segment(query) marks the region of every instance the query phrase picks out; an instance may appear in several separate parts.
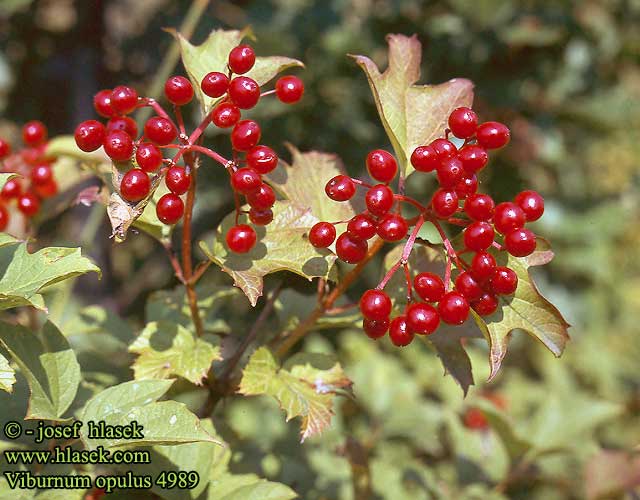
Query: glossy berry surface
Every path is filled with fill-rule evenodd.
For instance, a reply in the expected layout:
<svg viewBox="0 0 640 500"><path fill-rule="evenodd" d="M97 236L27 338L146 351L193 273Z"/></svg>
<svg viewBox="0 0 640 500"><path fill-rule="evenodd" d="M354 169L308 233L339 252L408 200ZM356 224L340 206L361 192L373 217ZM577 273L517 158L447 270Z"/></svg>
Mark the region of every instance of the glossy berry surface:
<svg viewBox="0 0 640 500"><path fill-rule="evenodd" d="M373 218L366 214L357 214L347 223L347 231L352 237L367 240L375 236L377 227L376 221Z"/></svg>
<svg viewBox="0 0 640 500"><path fill-rule="evenodd" d="M387 213L392 207L394 202L393 191L387 186L383 184L379 184L374 186L368 190L365 196L365 202L368 210L372 215L381 216Z"/></svg>
<svg viewBox="0 0 640 500"><path fill-rule="evenodd" d="M135 158L136 156L136 161L139 167L146 172L152 172L157 170L163 163L163 156L159 149L154 145L150 143L141 143L137 148Z"/></svg>
<svg viewBox="0 0 640 500"><path fill-rule="evenodd" d="M39 185L33 184L32 185L33 192L41 199L49 198L57 194L58 190L58 187L55 179L52 178L47 182Z"/></svg>
<svg viewBox="0 0 640 500"><path fill-rule="evenodd" d="M336 235L336 230L334 226L327 222L317 222L311 229L309 235L309 239L312 245L317 248L325 248L331 245L335 241Z"/></svg>
<svg viewBox="0 0 640 500"><path fill-rule="evenodd" d="M106 134L106 130L103 124L95 120L88 120L78 125L75 131L74 136L76 144L82 151L89 152L95 151L101 147L104 141Z"/></svg>
<svg viewBox="0 0 640 500"><path fill-rule="evenodd" d="M0 139L0 160L4 159L5 158L10 155L11 151L11 147L9 143L6 141L2 139Z"/></svg>
<svg viewBox="0 0 640 500"><path fill-rule="evenodd" d="M372 178L380 182L388 183L396 176L398 169L397 163L394 157L388 152L381 149L371 151L367 156L366 161L367 169Z"/></svg>
<svg viewBox="0 0 640 500"><path fill-rule="evenodd" d="M247 45L239 45L230 51L228 61L229 69L234 73L239 74L243 74L249 71L254 66L256 57L253 48Z"/></svg>
<svg viewBox="0 0 640 500"><path fill-rule="evenodd" d="M506 145L510 139L510 131L504 124L493 121L486 122L479 125L476 134L478 145L487 149L497 149Z"/></svg>
<svg viewBox="0 0 640 500"><path fill-rule="evenodd" d="M478 118L475 112L471 109L467 107L459 107L452 111L448 120L448 124L451 131L456 137L463 139L469 138L475 134L478 123Z"/></svg>
<svg viewBox="0 0 640 500"><path fill-rule="evenodd" d="M465 271L458 275L455 281L455 287L456 291L463 295L469 302L480 298L484 293L482 288L469 272Z"/></svg>
<svg viewBox="0 0 640 500"><path fill-rule="evenodd" d="M177 136L177 130L171 121L166 118L158 116L148 119L144 126L144 133L147 139L159 145L166 145L171 143Z"/></svg>
<svg viewBox="0 0 640 500"><path fill-rule="evenodd" d="M409 345L412 341L414 337L414 333L410 331L407 323L406 316L398 316L391 321L389 328L389 338L394 345L401 347Z"/></svg>
<svg viewBox="0 0 640 500"><path fill-rule="evenodd" d="M456 157L462 162L463 167L468 174L476 173L486 166L488 162L488 155L485 149L477 145L467 145L460 149Z"/></svg>
<svg viewBox="0 0 640 500"><path fill-rule="evenodd" d="M184 105L189 103L192 99L194 95L193 87L190 81L186 78L182 76L172 76L166 81L164 89L166 98L174 105Z"/></svg>
<svg viewBox="0 0 640 500"><path fill-rule="evenodd" d="M520 193L515 197L514 201L524 213L527 221L530 222L540 219L544 212L544 199L537 191L528 190Z"/></svg>
<svg viewBox="0 0 640 500"><path fill-rule="evenodd" d="M340 202L349 200L355 195L356 189L355 183L353 182L351 178L345 175L338 175L328 181L325 187L325 192L330 199Z"/></svg>
<svg viewBox="0 0 640 500"><path fill-rule="evenodd" d="M160 197L156 206L156 213L159 220L165 224L172 225L178 222L182 217L184 213L184 204L182 200L178 195L171 193L167 193Z"/></svg>
<svg viewBox="0 0 640 500"><path fill-rule="evenodd" d="M252 207L249 212L249 218L252 223L258 226L265 226L272 222L274 215L271 209L260 210Z"/></svg>
<svg viewBox="0 0 640 500"><path fill-rule="evenodd" d="M362 296L359 303L360 311L365 318L372 320L383 320L388 318L391 312L392 306L391 300L385 292L376 289L366 290Z"/></svg>
<svg viewBox="0 0 640 500"><path fill-rule="evenodd" d="M99 115L105 118L109 118L116 114L116 113L111 104L111 98L112 90L108 89L103 90L95 94L93 101L94 108Z"/></svg>
<svg viewBox="0 0 640 500"><path fill-rule="evenodd" d="M44 185L50 182L53 178L53 174L51 166L47 164L42 164L34 167L31 172L31 180L34 185Z"/></svg>
<svg viewBox="0 0 640 500"><path fill-rule="evenodd" d="M37 196L32 193L23 193L18 199L17 207L25 216L30 217L36 215L39 210L40 206L40 202Z"/></svg>
<svg viewBox="0 0 640 500"><path fill-rule="evenodd" d="M112 109L119 114L127 114L131 112L136 108L138 100L138 94L133 88L126 86L118 86L113 89L110 102Z"/></svg>
<svg viewBox="0 0 640 500"><path fill-rule="evenodd" d="M489 252L477 252L474 256L471 262L470 272L474 279L481 283L485 282L491 278L495 272L497 264L495 259Z"/></svg>
<svg viewBox="0 0 640 500"><path fill-rule="evenodd" d="M230 228L226 235L226 242L229 249L236 253L247 253L254 247L257 239L257 236L254 230L251 226L244 224L240 224Z"/></svg>
<svg viewBox="0 0 640 500"><path fill-rule="evenodd" d="M472 219L478 221L488 221L493 217L495 209L495 204L493 200L489 195L483 194L473 194L466 199L464 206L465 213Z"/></svg>
<svg viewBox="0 0 640 500"><path fill-rule="evenodd" d="M231 175L231 184L233 189L243 194L247 194L256 189L261 185L262 181L261 176L254 170L248 167L239 169Z"/></svg>
<svg viewBox="0 0 640 500"><path fill-rule="evenodd" d="M114 161L128 161L132 156L134 147L131 137L123 131L115 131L108 134L103 145L106 154Z"/></svg>
<svg viewBox="0 0 640 500"><path fill-rule="evenodd" d="M260 140L261 130L258 124L252 120L240 120L234 127L231 134L231 140L233 148L238 151L247 151L256 146Z"/></svg>
<svg viewBox="0 0 640 500"><path fill-rule="evenodd" d="M445 294L438 303L438 310L441 320L446 323L454 325L459 325L465 322L468 317L470 308L469 304L463 295L458 292L453 291Z"/></svg>
<svg viewBox="0 0 640 500"><path fill-rule="evenodd" d="M19 180L15 178L12 178L7 181L3 187L0 193L1 199L7 200L19 197L22 193L22 186Z"/></svg>
<svg viewBox="0 0 640 500"><path fill-rule="evenodd" d="M520 228L509 233L505 236L504 241L507 251L512 255L516 257L524 257L529 255L535 251L536 245L536 238L533 232L525 228Z"/></svg>
<svg viewBox="0 0 640 500"><path fill-rule="evenodd" d="M504 235L516 229L522 228L526 221L525 213L515 204L510 202L504 202L496 205L493 220L495 228L498 232Z"/></svg>
<svg viewBox="0 0 640 500"><path fill-rule="evenodd" d="M378 321L371 320L364 318L363 321L363 329L367 336L373 339L378 339L382 337L386 334L389 329L390 322L388 318Z"/></svg>
<svg viewBox="0 0 640 500"><path fill-rule="evenodd" d="M347 263L355 264L363 260L367 253L368 247L366 240L356 239L352 237L347 232L341 234L336 241L336 253L341 260Z"/></svg>
<svg viewBox="0 0 640 500"><path fill-rule="evenodd" d="M254 107L260 98L260 89L257 83L253 79L246 77L240 76L231 80L228 91L232 102L241 109L249 109Z"/></svg>
<svg viewBox="0 0 640 500"><path fill-rule="evenodd" d="M236 106L228 102L223 102L216 106L212 113L212 121L218 128L229 128L235 125L241 119L241 110Z"/></svg>
<svg viewBox="0 0 640 500"><path fill-rule="evenodd" d="M517 274L511 268L500 266L495 269L495 272L490 282L491 289L495 294L502 295L510 295L516 291L518 280Z"/></svg>
<svg viewBox="0 0 640 500"><path fill-rule="evenodd" d="M109 134L110 132L118 130L123 131L129 135L132 139L136 139L138 135L138 128L136 122L132 118L125 116L115 116L110 119L107 123L106 128L106 133Z"/></svg>
<svg viewBox="0 0 640 500"><path fill-rule="evenodd" d="M441 138L433 141L431 145L440 161L453 156L457 153L457 149L455 145L450 141L446 139Z"/></svg>
<svg viewBox="0 0 640 500"><path fill-rule="evenodd" d="M435 170L440 163L440 159L434 148L431 146L418 146L412 153L410 160L411 164L417 171L424 172L429 172Z"/></svg>
<svg viewBox="0 0 640 500"><path fill-rule="evenodd" d="M420 296L421 299L427 302L438 302L443 296L445 292L445 287L442 279L437 274L426 272L416 275L413 282L416 293Z"/></svg>
<svg viewBox="0 0 640 500"><path fill-rule="evenodd" d="M48 133L46 126L42 122L38 121L30 121L23 126L22 133L22 138L25 145L33 147L38 146L46 142Z"/></svg>
<svg viewBox="0 0 640 500"><path fill-rule="evenodd" d="M277 98L282 102L288 104L292 104L298 102L302 97L304 93L304 84L300 78L293 76L286 76L278 79L275 90Z"/></svg>
<svg viewBox="0 0 640 500"><path fill-rule="evenodd" d="M434 212L441 218L447 218L453 215L458 209L458 205L459 199L457 193L454 191L442 189L438 189L434 194L431 202Z"/></svg>
<svg viewBox="0 0 640 500"><path fill-rule="evenodd" d="M120 194L126 201L133 202L137 202L142 200L149 194L150 188L150 180L148 175L140 169L131 169L122 177L120 188Z"/></svg>
<svg viewBox="0 0 640 500"><path fill-rule="evenodd" d="M393 213L394 214L388 214L383 217L378 224L377 229L377 234L384 240L388 242L394 242L402 239L407 235L408 227L406 220L401 215Z"/></svg>
<svg viewBox="0 0 640 500"><path fill-rule="evenodd" d="M457 183L463 179L464 172L461 161L454 157L452 157L442 160L436 170L438 182L443 189L450 189L455 187Z"/></svg>
<svg viewBox="0 0 640 500"><path fill-rule="evenodd" d="M275 204L276 198L275 193L271 187L264 183L261 183L257 188L246 194L247 201L251 207L261 210L270 209Z"/></svg>
<svg viewBox="0 0 640 500"><path fill-rule="evenodd" d="M438 327L440 323L440 318L436 309L432 305L421 303L416 303L409 306L406 311L406 319L409 330L417 334L428 335L434 332Z"/></svg>
<svg viewBox="0 0 640 500"><path fill-rule="evenodd" d="M274 170L278 163L278 157L274 150L267 146L261 145L257 145L249 150L246 155L247 166L251 167L257 172L262 175L267 174Z"/></svg>
<svg viewBox="0 0 640 500"><path fill-rule="evenodd" d="M492 314L497 310L499 303L497 298L495 295L488 293L483 293L479 299L475 300L471 303L471 306L475 312L482 316L488 316Z"/></svg>
<svg viewBox="0 0 640 500"><path fill-rule="evenodd" d="M181 195L187 192L191 184L191 176L187 174L185 168L180 166L173 166L168 169L165 178L165 183L168 189L173 193L177 195Z"/></svg>
<svg viewBox="0 0 640 500"><path fill-rule="evenodd" d="M210 97L215 98L221 97L227 92L229 85L229 78L224 73L218 72L210 72L204 76L201 82L201 88L204 94Z"/></svg>
<svg viewBox="0 0 640 500"><path fill-rule="evenodd" d="M478 188L478 182L477 178L475 174L469 176L464 176L462 180L455 185L454 189L460 200L465 199L469 196L475 194Z"/></svg>
<svg viewBox="0 0 640 500"><path fill-rule="evenodd" d="M470 250L478 252L488 249L494 241L495 233L492 225L486 222L478 221L469 225L464 232L464 245Z"/></svg>

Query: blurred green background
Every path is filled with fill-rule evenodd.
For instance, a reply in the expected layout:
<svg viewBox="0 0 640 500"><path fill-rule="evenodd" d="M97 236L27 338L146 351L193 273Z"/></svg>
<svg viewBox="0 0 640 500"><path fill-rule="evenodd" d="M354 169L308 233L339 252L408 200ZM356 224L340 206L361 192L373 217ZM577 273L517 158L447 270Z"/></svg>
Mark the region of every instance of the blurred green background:
<svg viewBox="0 0 640 500"><path fill-rule="evenodd" d="M32 118L48 123L51 135L70 133L79 121L93 116L90 97L98 90L124 82L149 91L173 39L160 28L181 26L188 12L204 7L191 40L199 43L211 29L253 27L258 55L283 54L305 61L306 98L295 108L264 104L257 113L268 123L264 137L286 157L285 140L304 150L318 149L339 154L352 174L362 174L365 154L374 147L389 147L363 73L345 54L367 54L384 67L387 33L417 34L423 45L423 82L436 83L455 77L469 77L476 85L475 107L482 118L504 121L512 128L512 145L495 156L482 181L486 190L502 201L524 188L538 189L546 199L547 211L535 230L551 241L557 258L535 274L542 290L570 321L572 340L560 361L524 335L515 334L502 373L487 386L486 346L470 345L477 386L466 400L431 352L424 345L401 351L373 344L356 331L343 331L330 342L320 335L308 340L309 350L337 351L355 385L356 399L342 402L331 432L300 446L295 425L286 425L275 403L261 399L231 400L213 419L235 452L232 464L240 471L250 470L294 486L304 499L355 498L621 498L639 498L640 465L640 405L640 281L639 246L640 0L531 1L301 0L188 2L173 0L1 0L0 5L0 136L16 137L19 125ZM161 250L146 236L133 237L120 247L111 246L108 224L88 208L78 207L43 225L40 241L83 245L105 271L102 282L79 288L84 303L99 302L127 316L139 317L148 291L172 284L172 273ZM208 231L230 210L232 201L217 171L206 174L196 215L197 233ZM506 406L484 431L463 426L466 409L480 404L487 394L499 394ZM430 185L413 183L414 195L429 197ZM531 446L524 455L515 452L523 439ZM372 488L357 487L360 479Z"/></svg>

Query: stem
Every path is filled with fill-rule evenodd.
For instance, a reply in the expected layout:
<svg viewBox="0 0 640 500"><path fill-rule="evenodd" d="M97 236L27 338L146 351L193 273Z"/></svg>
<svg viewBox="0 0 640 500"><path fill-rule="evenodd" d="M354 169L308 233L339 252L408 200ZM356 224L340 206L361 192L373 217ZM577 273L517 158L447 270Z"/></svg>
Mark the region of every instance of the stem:
<svg viewBox="0 0 640 500"><path fill-rule="evenodd" d="M426 207L415 200L409 197L407 197L403 195L396 195L398 194L394 195L394 199L411 204L412 205L422 212L423 212L427 211L427 207Z"/></svg>
<svg viewBox="0 0 640 500"><path fill-rule="evenodd" d="M175 250L170 242L162 243L168 255L170 261L172 265L176 277L181 283L185 284L185 280L181 266L176 254Z"/></svg>
<svg viewBox="0 0 640 500"><path fill-rule="evenodd" d="M382 291L384 288L395 273L401 266L405 266L408 262L409 257L416 240L418 233L425 221L424 216L420 215L413 230L408 239L403 250L401 258L390 268L376 288Z"/></svg>

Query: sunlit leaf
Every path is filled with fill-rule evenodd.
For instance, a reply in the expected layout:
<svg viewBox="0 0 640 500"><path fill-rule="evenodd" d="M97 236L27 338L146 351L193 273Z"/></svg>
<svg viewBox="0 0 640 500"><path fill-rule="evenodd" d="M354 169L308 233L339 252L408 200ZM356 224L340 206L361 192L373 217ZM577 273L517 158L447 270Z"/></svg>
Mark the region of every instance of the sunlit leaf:
<svg viewBox="0 0 640 500"><path fill-rule="evenodd" d="M0 353L0 389L6 392L12 393L13 389L13 386L16 380L15 377L15 373L13 369L10 365L7 359Z"/></svg>

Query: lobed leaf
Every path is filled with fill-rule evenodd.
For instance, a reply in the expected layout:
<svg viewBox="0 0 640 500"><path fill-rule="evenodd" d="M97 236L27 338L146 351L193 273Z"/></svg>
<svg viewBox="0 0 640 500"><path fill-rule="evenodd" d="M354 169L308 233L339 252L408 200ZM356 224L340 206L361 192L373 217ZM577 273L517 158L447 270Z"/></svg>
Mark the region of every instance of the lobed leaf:
<svg viewBox="0 0 640 500"><path fill-rule="evenodd" d="M41 332L36 333L24 327L5 323L0 324L0 341L12 357L27 380L30 390L30 396L26 419L45 419L58 421L66 420L62 417L75 398L81 378L80 368L73 351L64 336L53 323L47 321Z"/></svg>
<svg viewBox="0 0 640 500"><path fill-rule="evenodd" d="M364 71L368 79L381 120L397 156L402 173L408 174L412 168L408 161L414 148L426 144L441 136L447 125L448 117L452 110L461 106L471 106L473 99L473 84L467 79L454 79L439 85L415 85L421 74L420 68L422 47L416 35L409 37L397 34L391 34L387 36L388 47L388 67L382 74L372 59L359 55L353 56L357 63Z"/></svg>
<svg viewBox="0 0 640 500"><path fill-rule="evenodd" d="M279 367L272 353L265 347L261 347L253 354L244 370L239 390L242 395L268 395L275 398L287 414L287 420L296 417L302 417L301 436L303 442L307 437L320 433L330 424L334 397L338 390L350 387L351 382L346 376L338 362L328 369L317 369L308 362L304 364L294 364L289 370Z"/></svg>

